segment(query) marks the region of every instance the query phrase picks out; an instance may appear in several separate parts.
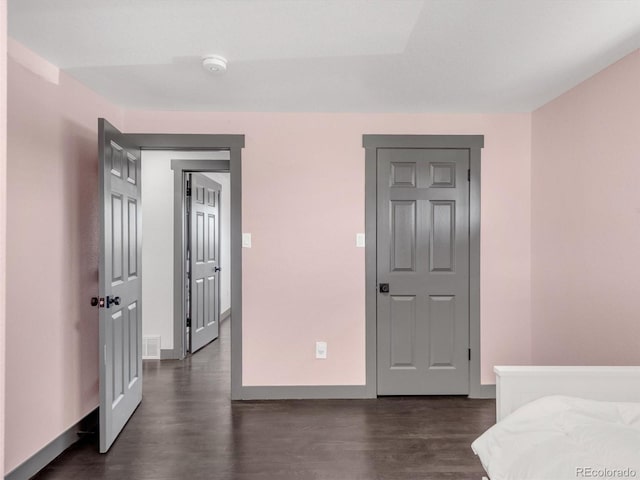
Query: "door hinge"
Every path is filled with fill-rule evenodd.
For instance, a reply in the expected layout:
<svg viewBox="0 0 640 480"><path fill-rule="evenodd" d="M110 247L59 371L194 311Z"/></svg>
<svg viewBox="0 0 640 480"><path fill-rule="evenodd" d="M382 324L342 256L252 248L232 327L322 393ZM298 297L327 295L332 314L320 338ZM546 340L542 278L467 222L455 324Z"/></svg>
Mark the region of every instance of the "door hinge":
<svg viewBox="0 0 640 480"><path fill-rule="evenodd" d="M187 316L186 323L186 327L190 328L191 326L191 319L188 317Z"/></svg>
<svg viewBox="0 0 640 480"><path fill-rule="evenodd" d="M187 187L186 192L186 196L189 197L191 196L191 188L189 187Z"/></svg>
<svg viewBox="0 0 640 480"><path fill-rule="evenodd" d="M468 172L467 178L469 182L471 179L471 172L469 168L468 170L467 174Z"/></svg>
<svg viewBox="0 0 640 480"><path fill-rule="evenodd" d="M471 361L471 350L469 347L468 352L468 360Z"/></svg>

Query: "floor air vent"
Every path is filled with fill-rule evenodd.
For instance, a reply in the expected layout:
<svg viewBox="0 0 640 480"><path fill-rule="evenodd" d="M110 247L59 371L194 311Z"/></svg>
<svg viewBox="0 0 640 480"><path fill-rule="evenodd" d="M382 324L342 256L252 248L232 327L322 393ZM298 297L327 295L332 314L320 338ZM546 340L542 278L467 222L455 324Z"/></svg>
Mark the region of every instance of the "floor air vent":
<svg viewBox="0 0 640 480"><path fill-rule="evenodd" d="M142 359L160 359L161 340L161 336L143 336L142 355Z"/></svg>

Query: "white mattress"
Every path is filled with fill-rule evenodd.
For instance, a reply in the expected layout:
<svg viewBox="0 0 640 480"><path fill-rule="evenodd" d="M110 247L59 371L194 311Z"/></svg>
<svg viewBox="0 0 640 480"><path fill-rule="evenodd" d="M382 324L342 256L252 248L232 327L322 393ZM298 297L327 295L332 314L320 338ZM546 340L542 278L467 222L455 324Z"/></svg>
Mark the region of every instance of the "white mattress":
<svg viewBox="0 0 640 480"><path fill-rule="evenodd" d="M603 479L632 478L640 479L640 403L602 402L562 396L551 396L542 398L523 406L492 427L473 442L472 449L480 459L491 480L557 480L586 478Z"/></svg>

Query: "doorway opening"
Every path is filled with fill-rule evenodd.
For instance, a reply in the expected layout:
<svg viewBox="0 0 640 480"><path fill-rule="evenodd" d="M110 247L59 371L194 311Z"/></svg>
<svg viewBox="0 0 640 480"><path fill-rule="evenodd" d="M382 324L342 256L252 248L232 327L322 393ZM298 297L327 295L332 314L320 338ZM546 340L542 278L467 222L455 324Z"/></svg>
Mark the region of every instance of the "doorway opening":
<svg viewBox="0 0 640 480"><path fill-rule="evenodd" d="M230 366L232 399L239 398L242 387L242 300L241 205L242 201L241 150L244 146L244 135L186 134L136 134L122 132L101 117L98 122L99 194L99 251L99 295L91 300L99 309L99 390L100 452L106 453L142 400L142 316L145 310L142 300L142 257L143 253L142 214L142 152L152 150L169 152L184 151L192 152L217 151L224 152L227 160L205 160L214 164L205 168L202 162L185 161L176 166L172 179L170 172L168 183L176 186L173 197L174 204L182 205L184 194L184 173L195 171L203 167L205 171L227 171L230 176L230 249L231 305L234 315L230 323L231 357ZM173 260L174 271L180 272L180 278L172 273L163 282L169 287L182 284L183 237L174 230L174 252L164 256ZM171 218L172 209L176 225L183 225L184 221L180 208L172 208L169 198L169 207L160 209L163 216ZM179 359L184 356L183 338L174 335L172 349ZM180 298L172 310L183 310L183 290L179 290ZM152 305L162 297L156 296L147 303Z"/></svg>
<svg viewBox="0 0 640 480"><path fill-rule="evenodd" d="M226 150L195 151L168 151L146 150L142 152L142 202L145 207L143 227L144 247L142 255L145 274L143 278L142 297L146 308L143 314L143 341L160 338L161 348L155 359L182 359L187 355L195 352L217 338L221 320L229 318L231 310L231 261L230 236L231 210L230 203L231 191L229 167L230 152Z"/></svg>

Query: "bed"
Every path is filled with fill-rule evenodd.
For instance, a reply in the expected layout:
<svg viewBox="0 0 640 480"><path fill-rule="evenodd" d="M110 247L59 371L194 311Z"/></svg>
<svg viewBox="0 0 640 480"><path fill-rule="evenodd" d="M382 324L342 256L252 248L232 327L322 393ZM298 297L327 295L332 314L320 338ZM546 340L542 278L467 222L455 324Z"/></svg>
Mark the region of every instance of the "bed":
<svg viewBox="0 0 640 480"><path fill-rule="evenodd" d="M640 367L568 367L500 366L494 368L496 375L496 411L497 423L472 443L472 449L480 459L491 480L558 480L588 478L602 479L611 478L640 478Z"/></svg>

